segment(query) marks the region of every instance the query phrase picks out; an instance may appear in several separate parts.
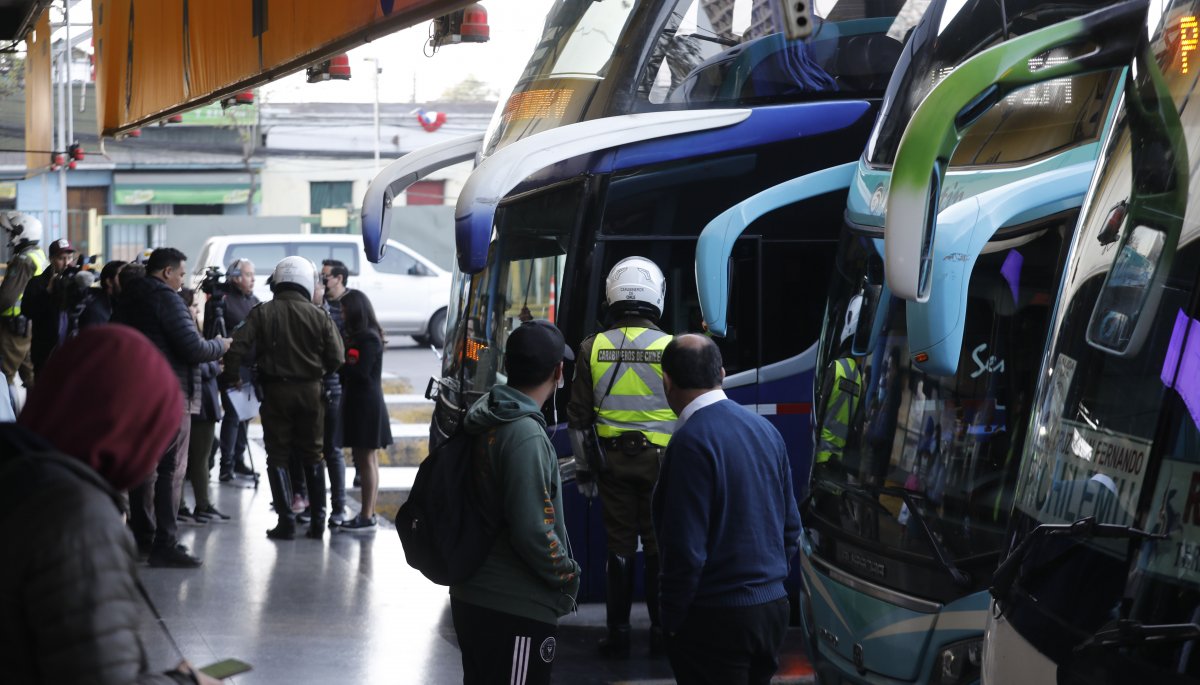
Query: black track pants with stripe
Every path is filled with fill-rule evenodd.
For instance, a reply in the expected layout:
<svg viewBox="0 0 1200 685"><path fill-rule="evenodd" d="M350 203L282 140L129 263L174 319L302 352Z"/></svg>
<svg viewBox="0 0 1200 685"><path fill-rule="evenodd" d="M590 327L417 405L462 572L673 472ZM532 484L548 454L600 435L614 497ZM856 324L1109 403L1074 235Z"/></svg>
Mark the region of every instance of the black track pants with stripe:
<svg viewBox="0 0 1200 685"><path fill-rule="evenodd" d="M451 604L453 622L461 651L465 685L548 685L557 646L556 642L557 626L459 601L452 597Z"/></svg>

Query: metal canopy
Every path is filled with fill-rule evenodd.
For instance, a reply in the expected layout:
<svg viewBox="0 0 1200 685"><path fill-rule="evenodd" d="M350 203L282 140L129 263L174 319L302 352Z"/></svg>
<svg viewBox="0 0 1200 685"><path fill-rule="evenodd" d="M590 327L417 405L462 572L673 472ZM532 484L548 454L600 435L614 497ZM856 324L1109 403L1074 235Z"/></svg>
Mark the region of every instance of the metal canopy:
<svg viewBox="0 0 1200 685"><path fill-rule="evenodd" d="M450 12L469 4L468 0L268 0L160 0L134 5L134 0L105 0L104 11L93 16L97 52L96 70L99 128L102 136L116 136L174 114L238 94L388 34Z"/></svg>

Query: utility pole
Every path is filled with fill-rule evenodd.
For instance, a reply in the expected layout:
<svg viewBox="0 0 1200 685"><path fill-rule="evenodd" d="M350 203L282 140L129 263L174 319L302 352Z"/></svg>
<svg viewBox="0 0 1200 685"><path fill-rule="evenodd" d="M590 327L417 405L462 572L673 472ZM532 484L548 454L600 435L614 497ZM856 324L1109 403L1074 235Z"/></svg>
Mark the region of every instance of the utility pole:
<svg viewBox="0 0 1200 685"><path fill-rule="evenodd" d="M67 38L64 42L64 50L59 53L59 63L53 71L57 80L57 126L55 151L64 154L67 148L66 135L66 124L67 118L66 95L67 87L65 75L70 66L64 66L64 60L69 64L69 0L64 0L64 22L67 26ZM59 219L58 223L59 231L58 237L66 237L67 197L67 180L66 175L67 165L64 157L64 162L58 169L59 201ZM49 215L49 207L45 208ZM51 51L53 56L53 50L51 45Z"/></svg>
<svg viewBox="0 0 1200 685"><path fill-rule="evenodd" d="M73 46L71 40L70 7L72 0L64 0L64 39L66 91L67 95L66 104L66 145L74 143L73 120L73 95L71 75L71 67Z"/></svg>
<svg viewBox="0 0 1200 685"><path fill-rule="evenodd" d="M364 58L373 63L374 75L374 104L373 111L374 133L374 170L377 174L380 168L381 139L380 106L379 90L381 67L380 69L378 57Z"/></svg>

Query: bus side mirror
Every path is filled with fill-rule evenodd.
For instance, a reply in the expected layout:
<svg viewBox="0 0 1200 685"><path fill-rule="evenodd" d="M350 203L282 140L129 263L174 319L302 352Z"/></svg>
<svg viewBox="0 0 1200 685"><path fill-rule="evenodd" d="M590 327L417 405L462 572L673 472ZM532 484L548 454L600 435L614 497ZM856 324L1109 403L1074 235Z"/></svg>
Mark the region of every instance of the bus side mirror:
<svg viewBox="0 0 1200 685"><path fill-rule="evenodd" d="M897 151L888 195L885 229L886 276L889 288L899 297L920 303L928 300L933 283L935 232L942 180L964 132L989 109L1017 89L1055 79L1126 66L1131 62L1145 23L1148 4L1143 0L1129 0L1005 41L974 56L955 69L924 98L906 128ZM1048 51L1086 46L1080 55L1033 71L1030 63Z"/></svg>
<svg viewBox="0 0 1200 685"><path fill-rule="evenodd" d="M702 313L709 330L715 335L725 337L728 327L728 303L731 280L730 256L737 240L750 224L759 218L776 209L828 193L847 190L854 177L856 163L851 162L813 172L784 182L760 192L727 209L709 222L702 231L697 242L695 264L695 278Z"/></svg>
<svg viewBox="0 0 1200 685"><path fill-rule="evenodd" d="M363 200L361 214L361 225L365 255L370 262L379 263L384 256L390 232L392 210L397 198L411 185L431 173L448 166L473 159L482 145L484 133L475 133L414 151L393 162L380 171L369 185Z"/></svg>
<svg viewBox="0 0 1200 685"><path fill-rule="evenodd" d="M1096 163L1091 160L1046 172L984 192L948 207L938 217L938 229L931 252L937 271L930 271L932 280L928 298L922 302L906 302L906 312L909 349L915 366L932 375L947 376L956 374L965 331L968 295L977 260L998 230L1006 226L1021 225L1080 207L1086 194Z"/></svg>
<svg viewBox="0 0 1200 685"><path fill-rule="evenodd" d="M1166 232L1143 225L1139 225L1126 233L1091 314L1087 334L1087 342L1092 346L1119 357L1136 356L1148 333L1149 325L1139 325L1143 321L1153 319L1163 292L1163 260L1167 238ZM1140 316L1148 311L1147 317Z"/></svg>

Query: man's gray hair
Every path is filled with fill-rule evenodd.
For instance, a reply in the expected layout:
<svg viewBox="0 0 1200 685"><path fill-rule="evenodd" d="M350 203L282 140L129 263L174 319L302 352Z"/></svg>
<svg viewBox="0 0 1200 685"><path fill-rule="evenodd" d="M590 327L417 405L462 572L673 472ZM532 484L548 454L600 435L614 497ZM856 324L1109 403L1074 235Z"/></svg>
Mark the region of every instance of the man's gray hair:
<svg viewBox="0 0 1200 685"><path fill-rule="evenodd" d="M227 277L232 278L236 278L242 276L242 269L243 265L248 265L252 268L255 266L251 260L244 258L237 258L229 266L227 270Z"/></svg>

